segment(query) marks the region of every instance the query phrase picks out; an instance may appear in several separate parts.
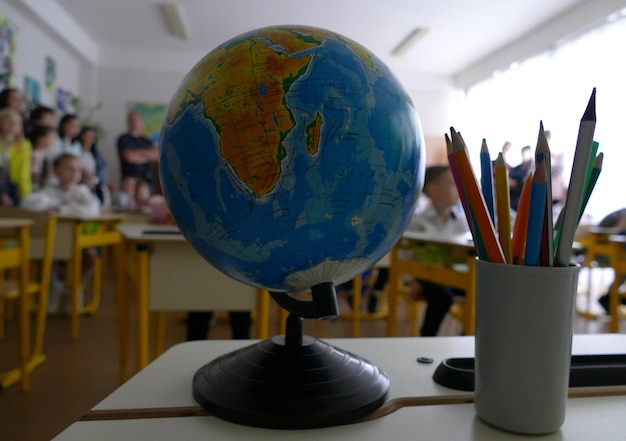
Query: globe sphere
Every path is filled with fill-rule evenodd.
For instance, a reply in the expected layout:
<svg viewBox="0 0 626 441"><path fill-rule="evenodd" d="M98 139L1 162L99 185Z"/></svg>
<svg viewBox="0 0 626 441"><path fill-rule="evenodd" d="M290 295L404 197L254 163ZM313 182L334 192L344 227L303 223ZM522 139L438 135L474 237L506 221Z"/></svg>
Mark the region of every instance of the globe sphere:
<svg viewBox="0 0 626 441"><path fill-rule="evenodd" d="M173 217L187 240L213 266L235 279L252 286L278 292L301 292L321 283L341 283L356 276L380 260L397 241L409 222L422 186L424 145L419 119L411 99L387 66L366 48L343 36L323 29L301 26L273 26L251 31L227 41L204 56L185 77L169 103L160 138L159 170L163 192Z"/></svg>

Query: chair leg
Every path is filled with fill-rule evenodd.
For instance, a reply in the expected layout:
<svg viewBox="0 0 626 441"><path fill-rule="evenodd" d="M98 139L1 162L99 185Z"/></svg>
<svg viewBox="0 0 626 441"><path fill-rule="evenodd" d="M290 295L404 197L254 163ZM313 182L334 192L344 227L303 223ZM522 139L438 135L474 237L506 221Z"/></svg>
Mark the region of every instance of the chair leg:
<svg viewBox="0 0 626 441"><path fill-rule="evenodd" d="M255 328L256 338L260 339L264 339L268 338L269 332L268 330L269 326L269 293L264 290L257 290L257 298L256 319Z"/></svg>
<svg viewBox="0 0 626 441"><path fill-rule="evenodd" d="M20 360L21 382L21 391L28 391L30 387L29 363L31 354L30 349L30 294L28 293L29 277L29 263L27 259L23 264L20 274L20 316L19 320Z"/></svg>
<svg viewBox="0 0 626 441"><path fill-rule="evenodd" d="M93 314L97 312L100 302L102 289L103 267L103 258L101 257L95 260L93 269L92 282L92 297L90 303L86 305L82 308L82 313Z"/></svg>
<svg viewBox="0 0 626 441"><path fill-rule="evenodd" d="M4 338L5 324L5 303L4 299L0 299L0 340L1 342Z"/></svg>
<svg viewBox="0 0 626 441"><path fill-rule="evenodd" d="M80 252L76 253L71 263L71 303L71 339L75 342L79 336L79 320L82 306L81 303L81 281L82 257Z"/></svg>

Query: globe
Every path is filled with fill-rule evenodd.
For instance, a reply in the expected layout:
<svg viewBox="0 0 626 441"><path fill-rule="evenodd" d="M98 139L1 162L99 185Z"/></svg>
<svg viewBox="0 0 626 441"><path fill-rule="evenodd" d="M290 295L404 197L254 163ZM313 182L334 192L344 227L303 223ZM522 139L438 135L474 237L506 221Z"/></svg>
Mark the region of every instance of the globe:
<svg viewBox="0 0 626 441"><path fill-rule="evenodd" d="M222 272L248 285L278 292L299 292L321 283L344 283L373 265L387 253L405 229L415 208L423 177L423 138L418 115L408 94L389 68L371 52L348 38L323 29L301 26L276 26L255 30L235 37L212 50L193 67L177 89L166 112L159 149L159 171L164 195L179 229L200 255Z"/></svg>

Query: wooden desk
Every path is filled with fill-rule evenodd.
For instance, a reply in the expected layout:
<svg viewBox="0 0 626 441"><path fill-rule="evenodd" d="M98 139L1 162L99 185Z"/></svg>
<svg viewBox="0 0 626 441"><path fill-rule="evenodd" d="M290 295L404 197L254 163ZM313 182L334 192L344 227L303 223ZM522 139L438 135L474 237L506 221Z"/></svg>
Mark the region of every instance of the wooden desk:
<svg viewBox="0 0 626 441"><path fill-rule="evenodd" d="M519 436L493 428L476 418L473 404L447 404L404 407L381 418L356 424L309 430L268 430L238 425L210 416L182 416L180 409L177 416L150 418L98 420L76 422L58 436L54 441L92 440L148 440L155 441L176 439L195 440L318 440L465 440L488 441L529 440L528 436ZM413 338L327 339L328 343L369 359L390 376L389 400L405 397L428 397L445 402L467 402L473 399L472 392L461 392L443 387L431 380L436 367L443 359L453 357L472 357L474 352L474 337L439 337L435 338ZM93 408L87 417L102 418L107 414L125 409L153 409L158 413L168 408L197 409L197 405L192 396L192 377L196 370L218 356L249 344L249 341L191 341L173 347ZM568 402L566 420L560 431L546 436L533 436L532 440L567 441L583 441L593 440L616 441L625 439L622 424L623 416L626 411L626 400L624 396L603 396L590 398L571 398ZM578 335L574 337L573 354L622 353L626 347L626 335L609 334L605 335ZM606 394L611 389L616 393L626 393L624 387L592 389ZM433 364L418 364L415 359L421 356L434 358ZM574 394L587 388L571 389Z"/></svg>
<svg viewBox="0 0 626 441"><path fill-rule="evenodd" d="M217 310L240 311L257 311L256 324L257 338L267 338L269 301L269 294L239 282L225 275L206 262L192 247L179 232L176 226L163 226L147 224L122 224L117 227L125 239L126 248L124 268L129 269L134 268L136 288L136 337L137 371L142 369L149 363L149 311L200 311ZM127 378L128 364L128 311L129 305L125 288L120 293L123 309L120 334L120 366L123 379ZM162 341L162 326L158 325L156 330L158 341ZM156 324L161 324L162 320L158 319ZM134 254L134 259L129 259Z"/></svg>
<svg viewBox="0 0 626 441"><path fill-rule="evenodd" d="M15 382L18 377L21 381L21 389L25 391L29 389L29 372L32 365L38 365L43 359L35 360L30 357L38 354L31 354L30 345L30 315L28 286L29 282L30 247L30 237L29 230L34 221L30 219L11 218L13 219L0 219L0 272L9 269L19 269L19 287L20 291L19 302L19 340L18 347L19 371L14 370L4 373L0 373L0 385L4 387ZM15 245L4 247L3 238L16 241Z"/></svg>
<svg viewBox="0 0 626 441"><path fill-rule="evenodd" d="M389 312L387 324L387 335L392 337L397 335L397 305L403 276L406 275L423 280L464 290L465 294L463 316L463 326L465 335L474 335L475 275L475 252L473 242L464 236L456 237L439 237L422 233L410 232L405 232L390 252L389 293ZM445 251L450 260L465 263L465 268L452 267L446 263L415 259L414 246L427 246L435 245Z"/></svg>

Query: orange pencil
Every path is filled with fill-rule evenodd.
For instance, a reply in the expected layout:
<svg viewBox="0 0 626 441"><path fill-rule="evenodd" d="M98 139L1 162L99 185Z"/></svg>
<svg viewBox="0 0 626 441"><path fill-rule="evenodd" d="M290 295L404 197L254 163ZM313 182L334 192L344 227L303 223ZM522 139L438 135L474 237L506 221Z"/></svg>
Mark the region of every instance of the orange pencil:
<svg viewBox="0 0 626 441"><path fill-rule="evenodd" d="M496 203L498 238L500 243L507 263L512 263L511 238L510 196L509 191L508 173L502 153L499 153L495 161L495 177Z"/></svg>
<svg viewBox="0 0 626 441"><path fill-rule="evenodd" d="M479 188L477 180L468 158L466 146L460 134L451 127L451 133L454 156L463 184L468 200L476 227L474 232L476 236L480 236L486 250L487 256L479 256L484 259L486 257L488 261L496 263L506 263L500 244L496 237L494 225L489 215L485 201Z"/></svg>
<svg viewBox="0 0 626 441"><path fill-rule="evenodd" d="M524 183L520 197L517 213L515 218L512 242L512 264L522 264L523 262L524 253L526 238L526 227L528 222L530 203L530 193L532 181L532 174L529 174Z"/></svg>

